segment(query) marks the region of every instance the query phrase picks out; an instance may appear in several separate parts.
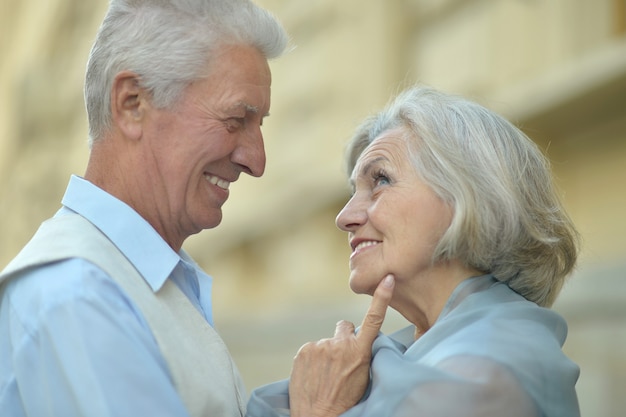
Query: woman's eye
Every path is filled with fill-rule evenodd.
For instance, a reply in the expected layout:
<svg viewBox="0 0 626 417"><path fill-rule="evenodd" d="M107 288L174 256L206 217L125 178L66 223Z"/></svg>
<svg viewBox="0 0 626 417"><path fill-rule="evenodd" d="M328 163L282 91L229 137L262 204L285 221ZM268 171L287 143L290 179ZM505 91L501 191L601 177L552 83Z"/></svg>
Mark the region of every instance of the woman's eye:
<svg viewBox="0 0 626 417"><path fill-rule="evenodd" d="M389 178L385 173L381 171L374 174L373 181L374 179L374 185L376 186L383 185L387 185L391 182Z"/></svg>

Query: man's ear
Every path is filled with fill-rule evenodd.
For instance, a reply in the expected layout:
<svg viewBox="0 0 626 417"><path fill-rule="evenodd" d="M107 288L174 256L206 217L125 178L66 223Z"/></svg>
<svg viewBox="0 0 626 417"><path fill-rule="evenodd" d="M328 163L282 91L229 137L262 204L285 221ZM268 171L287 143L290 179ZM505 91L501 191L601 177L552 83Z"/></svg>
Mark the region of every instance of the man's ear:
<svg viewBox="0 0 626 417"><path fill-rule="evenodd" d="M124 71L117 74L112 84L111 99L111 104L112 120L116 128L120 130L126 138L137 140L142 137L142 123L149 104L146 90L140 87L139 76L135 73L128 71Z"/></svg>

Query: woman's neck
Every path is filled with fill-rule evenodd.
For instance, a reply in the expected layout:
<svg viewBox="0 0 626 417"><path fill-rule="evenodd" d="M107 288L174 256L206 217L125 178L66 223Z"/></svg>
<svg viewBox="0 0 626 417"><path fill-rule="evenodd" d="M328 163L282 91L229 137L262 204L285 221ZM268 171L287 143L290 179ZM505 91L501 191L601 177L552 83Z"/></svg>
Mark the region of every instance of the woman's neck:
<svg viewBox="0 0 626 417"><path fill-rule="evenodd" d="M437 320L455 288L463 281L472 277L483 275L481 271L463 265L456 260L437 264L419 276L408 278L396 277L396 287L394 293L394 298L391 305L395 309L416 327L415 338L417 339L431 328Z"/></svg>

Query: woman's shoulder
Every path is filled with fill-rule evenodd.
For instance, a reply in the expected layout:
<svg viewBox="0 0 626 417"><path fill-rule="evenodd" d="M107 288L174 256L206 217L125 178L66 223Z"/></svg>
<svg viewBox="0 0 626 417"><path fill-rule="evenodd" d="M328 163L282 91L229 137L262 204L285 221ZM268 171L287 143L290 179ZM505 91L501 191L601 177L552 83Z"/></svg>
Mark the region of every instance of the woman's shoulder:
<svg viewBox="0 0 626 417"><path fill-rule="evenodd" d="M535 303L526 299L512 289L505 283L501 282L489 275L465 281L454 291L434 326L446 323L454 323L466 326L478 327L482 330L488 331L499 324L509 328L506 324L513 322L527 326L534 326L547 327L561 337L565 337L567 329L565 321L560 314L551 309L539 306ZM515 326L510 329L515 331Z"/></svg>
<svg viewBox="0 0 626 417"><path fill-rule="evenodd" d="M567 323L556 311L541 307L525 299L502 283L495 282L491 285L484 286L479 290L467 293L440 317L437 321L409 350L422 359L430 361L438 361L443 358L461 354L468 354L495 358L501 362L551 362L564 357L561 349L567 334Z"/></svg>

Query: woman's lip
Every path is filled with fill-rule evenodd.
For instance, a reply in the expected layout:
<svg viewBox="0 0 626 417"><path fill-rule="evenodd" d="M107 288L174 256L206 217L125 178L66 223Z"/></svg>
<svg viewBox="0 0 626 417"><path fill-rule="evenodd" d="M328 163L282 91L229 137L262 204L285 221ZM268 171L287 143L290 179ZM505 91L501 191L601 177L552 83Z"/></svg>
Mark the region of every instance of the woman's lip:
<svg viewBox="0 0 626 417"><path fill-rule="evenodd" d="M367 249L377 245L381 243L380 241L372 240L362 240L355 244L353 251L351 255L351 258L362 252Z"/></svg>

